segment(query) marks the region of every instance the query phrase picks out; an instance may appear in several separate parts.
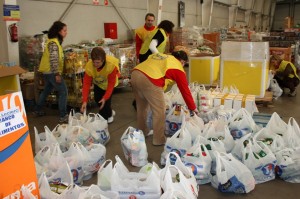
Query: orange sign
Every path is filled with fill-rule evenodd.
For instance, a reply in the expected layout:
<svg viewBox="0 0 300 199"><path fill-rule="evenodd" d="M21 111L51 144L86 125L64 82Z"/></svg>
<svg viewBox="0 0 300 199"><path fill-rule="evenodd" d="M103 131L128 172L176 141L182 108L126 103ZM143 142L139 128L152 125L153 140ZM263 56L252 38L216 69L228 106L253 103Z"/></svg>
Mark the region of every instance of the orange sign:
<svg viewBox="0 0 300 199"><path fill-rule="evenodd" d="M39 198L38 184L35 167L30 138L28 125L22 94L20 91L6 95L0 96L0 198L23 198L23 196L21 187L23 186L30 190L33 195Z"/></svg>

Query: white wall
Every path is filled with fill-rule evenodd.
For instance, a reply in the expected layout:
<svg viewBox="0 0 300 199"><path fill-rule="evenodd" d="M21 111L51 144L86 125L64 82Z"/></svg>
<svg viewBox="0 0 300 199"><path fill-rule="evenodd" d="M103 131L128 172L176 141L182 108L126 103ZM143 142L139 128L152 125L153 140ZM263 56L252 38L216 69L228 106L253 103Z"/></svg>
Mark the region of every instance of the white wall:
<svg viewBox="0 0 300 199"><path fill-rule="evenodd" d="M72 44L76 44L84 40L96 40L104 37L104 22L113 22L117 23L118 29L118 38L117 42L121 43L125 40L132 38L132 30L144 24L144 17L147 12L153 12L157 18L159 0L108 0L109 4L105 7L104 0L99 0L100 4L97 6L93 5L93 0L4 0L0 0L0 2L9 1L15 1L20 5L21 19L18 23L19 31L19 36L32 36L36 34L40 34L43 30L48 30L54 21L59 20L72 2L76 2L66 15L62 21L68 25L68 35L62 45ZM190 27L194 25L208 27L210 18L211 20L210 29L232 26L238 21L246 21L242 23L247 23L251 22L250 27L252 28L260 23L262 17L261 13L266 14L267 10L264 2L270 2L273 0L256 1L258 0L218 0L218 2L222 2L223 4L214 3L213 11L211 16L211 4L212 0L204 0L202 5L199 0L182 0L185 4L185 26ZM178 27L178 0L163 0L161 20L170 20ZM8 61L7 49L0 48L0 61ZM233 16L233 12L237 5L249 12L246 17L244 13L239 11L238 16ZM7 40L6 33L0 35L0 45L7 48L4 44ZM1 22L0 29L2 34L6 27ZM254 7L257 14L251 11L252 3L255 3ZM264 20L264 27L268 25ZM117 10L122 13L120 17ZM114 2L118 9L113 6ZM124 18L127 23L124 22Z"/></svg>
<svg viewBox="0 0 300 199"><path fill-rule="evenodd" d="M92 0L78 0L77 2L70 10L63 20L68 26L68 35L64 41L64 45L78 43L83 40L96 40L104 37L104 23L109 22L116 22L118 27L118 36L119 42L123 42L123 40L127 39L127 32L128 28L109 0L109 6L104 6L102 0L100 0L100 6L94 6ZM22 19L20 23L20 36L30 36L39 33L44 30L48 30L54 21L59 20L72 1L70 0L58 0L54 1L48 0L18 0L21 8L21 15ZM132 28L136 28L144 23L144 17L147 11L147 0L114 0L115 3L129 23Z"/></svg>

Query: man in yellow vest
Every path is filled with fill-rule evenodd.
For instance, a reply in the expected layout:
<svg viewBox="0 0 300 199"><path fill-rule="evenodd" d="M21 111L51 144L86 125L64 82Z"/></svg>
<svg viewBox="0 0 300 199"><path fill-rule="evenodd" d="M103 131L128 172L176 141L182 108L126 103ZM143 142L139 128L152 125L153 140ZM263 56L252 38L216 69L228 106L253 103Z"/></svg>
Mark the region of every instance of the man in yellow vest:
<svg viewBox="0 0 300 199"><path fill-rule="evenodd" d="M111 107L111 99L113 90L118 84L118 79L120 76L119 64L119 60L113 56L107 55L104 50L100 47L95 47L91 52L91 60L89 60L85 67L85 73L83 81L82 96L82 100L83 102L81 108L81 112L87 111L86 110L90 88L92 83L94 84L94 97L95 101L99 106L99 113L103 118L107 120L108 123L112 123L114 120L115 111Z"/></svg>
<svg viewBox="0 0 300 199"><path fill-rule="evenodd" d="M176 82L186 104L190 110L197 114L198 112L196 105L189 89L187 79L183 67L188 58L186 53L183 51L172 52L172 55L168 55L160 53L150 55L148 59L135 67L131 76L131 82L134 94L137 104L137 128L141 129L144 132L148 132L146 123L147 117L147 111L150 106L152 112L153 128L153 138L152 145L164 145L166 140L165 133L165 111L166 111L163 87L164 88L166 80L172 80Z"/></svg>
<svg viewBox="0 0 300 199"><path fill-rule="evenodd" d="M299 82L299 77L297 73L297 70L293 63L286 61L282 59L277 55L272 55L270 60L271 64L275 67L275 74L274 78L276 79L278 83L281 88L287 88L289 89L289 93L288 96L292 97L296 96L296 87L298 86Z"/></svg>
<svg viewBox="0 0 300 199"><path fill-rule="evenodd" d="M143 43L152 31L153 32L156 28L157 27L153 25L155 20L155 18L154 14L150 13L147 13L145 17L145 22L144 26L142 26L136 29L135 31L136 37L135 35L136 47L136 53L137 63L139 63L139 55L141 47Z"/></svg>

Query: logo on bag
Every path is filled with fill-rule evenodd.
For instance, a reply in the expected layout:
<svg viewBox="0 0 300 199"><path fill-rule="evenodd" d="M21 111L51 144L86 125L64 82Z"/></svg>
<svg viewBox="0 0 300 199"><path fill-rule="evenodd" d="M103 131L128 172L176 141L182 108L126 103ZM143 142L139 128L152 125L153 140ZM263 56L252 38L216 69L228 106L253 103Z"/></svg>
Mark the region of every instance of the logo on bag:
<svg viewBox="0 0 300 199"><path fill-rule="evenodd" d="M172 134L173 133L174 133L178 131L181 125L180 123L170 122L169 124L169 128Z"/></svg>
<svg viewBox="0 0 300 199"><path fill-rule="evenodd" d="M108 139L107 133L103 130L101 132L100 130L100 135L101 139L105 141L106 140Z"/></svg>
<svg viewBox="0 0 300 199"><path fill-rule="evenodd" d="M274 169L274 165L272 164L269 164L265 165L263 168L262 166L262 171L264 175L269 175L273 174Z"/></svg>
<svg viewBox="0 0 300 199"><path fill-rule="evenodd" d="M171 164L175 164L176 160L177 160L177 158L174 154L170 154L170 156L169 156ZM179 157L181 157L181 152L177 149L172 149L171 152L173 152L177 154L178 154Z"/></svg>
<svg viewBox="0 0 300 199"><path fill-rule="evenodd" d="M198 172L197 166L191 163L187 163L184 165L191 168L194 175L196 175Z"/></svg>

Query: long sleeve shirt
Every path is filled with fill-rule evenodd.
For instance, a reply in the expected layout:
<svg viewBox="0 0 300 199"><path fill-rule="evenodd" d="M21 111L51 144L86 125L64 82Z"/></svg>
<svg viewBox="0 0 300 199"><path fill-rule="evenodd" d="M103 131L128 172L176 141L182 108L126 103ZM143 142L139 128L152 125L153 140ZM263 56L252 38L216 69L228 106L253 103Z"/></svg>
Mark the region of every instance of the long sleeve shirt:
<svg viewBox="0 0 300 199"><path fill-rule="evenodd" d="M106 101L107 100L111 97L114 87L114 86L116 82L116 76L119 74L117 68L115 68L112 73L111 72L108 76L108 85L105 93L103 97ZM87 103L90 90L91 85L93 80L93 77L85 73L83 80L82 100L82 101ZM97 69L100 70L102 69Z"/></svg>

